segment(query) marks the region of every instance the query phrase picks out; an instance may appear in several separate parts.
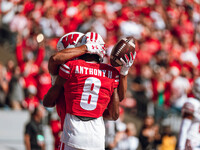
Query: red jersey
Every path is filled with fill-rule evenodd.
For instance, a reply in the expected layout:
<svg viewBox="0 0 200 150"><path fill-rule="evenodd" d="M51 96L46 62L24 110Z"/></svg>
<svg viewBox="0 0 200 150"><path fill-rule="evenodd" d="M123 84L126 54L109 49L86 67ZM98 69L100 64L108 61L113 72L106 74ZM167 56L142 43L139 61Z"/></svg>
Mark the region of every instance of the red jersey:
<svg viewBox="0 0 200 150"><path fill-rule="evenodd" d="M25 82L25 86L26 88L30 85L32 84L36 86L37 84L35 78L35 77L38 73L39 72L39 68L43 60L45 51L44 49L40 47L38 50L38 52L36 60L35 59L34 63L27 63L24 61L23 54L23 47L21 43L17 45L16 50L16 56L18 64L18 67L19 65L21 71L23 74Z"/></svg>
<svg viewBox="0 0 200 150"><path fill-rule="evenodd" d="M60 66L59 75L67 80L64 85L64 92L66 104L66 113L79 116L90 117L97 118L101 116L106 108L110 100L111 95L113 94L114 88L118 88L119 78L119 72L113 67L109 65L105 64L90 63L83 60L74 60Z"/></svg>
<svg viewBox="0 0 200 150"><path fill-rule="evenodd" d="M61 124L59 120L51 120L50 124L52 132L54 139L54 150L60 150L58 148L60 141L60 135L62 130L61 129Z"/></svg>
<svg viewBox="0 0 200 150"><path fill-rule="evenodd" d="M29 110L33 110L35 108L40 104L39 99L35 96L31 97L26 97L24 101L23 102L24 107Z"/></svg>
<svg viewBox="0 0 200 150"><path fill-rule="evenodd" d="M37 91L38 91L37 95L39 99L39 100L43 100L43 99L45 95L45 93L46 95L48 91L51 87L51 77L49 73L43 73L38 76Z"/></svg>

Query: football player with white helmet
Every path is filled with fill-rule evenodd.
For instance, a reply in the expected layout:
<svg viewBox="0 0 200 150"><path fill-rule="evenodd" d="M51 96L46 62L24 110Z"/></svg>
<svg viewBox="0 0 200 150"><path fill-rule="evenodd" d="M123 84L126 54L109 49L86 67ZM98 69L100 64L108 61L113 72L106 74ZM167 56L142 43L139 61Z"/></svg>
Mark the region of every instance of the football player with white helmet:
<svg viewBox="0 0 200 150"><path fill-rule="evenodd" d="M187 103L186 101L184 105L182 108L182 114L183 118L181 126L178 144L178 149L181 150L200 150L200 77L198 77L194 82L193 84L192 91L194 95L194 98L188 98Z"/></svg>
<svg viewBox="0 0 200 150"><path fill-rule="evenodd" d="M60 51L51 57L53 64L58 65L62 64L60 67L59 71L59 75L55 83L49 91L45 97L43 102L44 106L49 107L53 107L64 87L65 100L66 104L66 113L61 140L62 143L60 149L66 150L73 149L71 150L82 149L104 149L105 141L105 127L103 121L103 117L110 119L116 120L119 115L119 95L123 99L125 95L127 85L127 81L123 81L127 78L128 73L119 75L119 72L113 67L109 65L101 63L105 54L104 44L105 44L100 35L94 32L90 32L81 37L75 48L70 48ZM69 50L71 51L75 50L79 52L79 55L82 51L83 55L79 56L77 60L66 61L63 57L64 54L67 59L70 55ZM130 60L126 60L126 68L129 63ZM133 62L131 64L128 68L129 69ZM118 84L121 82L121 85ZM54 70L57 72L58 70Z"/></svg>
<svg viewBox="0 0 200 150"><path fill-rule="evenodd" d="M104 47L105 45L100 46L98 43L87 43L86 40L87 39L83 33L77 32L71 32L67 34L66 34L58 40L57 47L58 52L51 56L49 60L49 70L52 75L57 75L58 73L58 66L64 63L69 60L71 60L86 53L90 53L95 54L101 53L101 50L105 48Z"/></svg>
<svg viewBox="0 0 200 150"><path fill-rule="evenodd" d="M54 84L56 80L58 73L59 66L64 63L70 60L77 58L85 53L96 54L98 55L101 62L102 62L106 52L105 49L105 43L101 36L97 33L93 32L89 32L84 35L83 33L77 32L71 32L66 34L60 38L57 44L57 50L58 52L51 56L49 60L48 67L52 80L52 84ZM124 75L120 75L119 80L120 80L118 90L120 101L121 101L125 98L127 86L127 74L123 74ZM56 102L56 104L57 112L61 119L61 125L63 125L63 121L65 116L65 107L64 109L65 104L64 100L64 96L65 95L61 94L59 99ZM123 67L121 68L126 67L127 73L129 69L132 65L134 61L135 56L134 58L127 62L127 65L125 62Z"/></svg>
<svg viewBox="0 0 200 150"><path fill-rule="evenodd" d="M60 38L57 44L57 50L58 52L51 56L49 60L48 67L49 71L51 75L52 80L52 84L53 86L55 82L58 74L59 66L64 63L77 57L82 55L86 53L100 54L102 50L104 45L101 46L95 43L86 43L86 38L83 33L77 32L71 32L66 34ZM56 102L56 109L59 116L61 120L61 125L63 128L63 124L66 112L65 109L65 105L64 94L62 93ZM92 46L96 47L98 48L92 48ZM86 46L83 45L85 44ZM82 41L81 39L82 37Z"/></svg>

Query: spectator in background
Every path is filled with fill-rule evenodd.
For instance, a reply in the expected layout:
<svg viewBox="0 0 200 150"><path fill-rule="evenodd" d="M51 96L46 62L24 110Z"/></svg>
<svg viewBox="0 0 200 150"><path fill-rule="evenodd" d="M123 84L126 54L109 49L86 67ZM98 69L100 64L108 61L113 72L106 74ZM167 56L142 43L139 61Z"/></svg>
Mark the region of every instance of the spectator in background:
<svg viewBox="0 0 200 150"><path fill-rule="evenodd" d="M16 32L22 34L23 36L27 36L29 32L29 28L28 24L30 24L30 22L28 22L28 18L26 17L22 11L21 12L17 12L10 23L10 29L12 32Z"/></svg>
<svg viewBox="0 0 200 150"><path fill-rule="evenodd" d="M83 12L87 15L86 19L84 16L85 22L82 23L79 28L79 31L84 33L89 31L98 32L96 33L101 33L102 38L105 39L106 39L107 33L107 31L105 27L105 22L106 24L105 19L106 21L105 16L105 6L106 2L102 1L101 1L94 3L90 8L88 11L87 5L85 8Z"/></svg>
<svg viewBox="0 0 200 150"><path fill-rule="evenodd" d="M45 12L43 17L41 18L40 23L41 28L42 26L42 31L46 37L50 38L53 37L59 37L63 35L64 34L64 30L62 26L61 27L58 21L57 21L55 17L56 9L55 7L49 7Z"/></svg>
<svg viewBox="0 0 200 150"><path fill-rule="evenodd" d="M4 107L6 102L6 97L8 90L8 82L6 78L7 70L6 72L6 68L7 67L3 66L4 65L0 63L0 107Z"/></svg>
<svg viewBox="0 0 200 150"><path fill-rule="evenodd" d="M13 75L16 68L15 69L15 64L13 60L10 59L10 61L9 59L6 65L7 72L7 76L6 77L8 81L10 81L12 77L12 75Z"/></svg>
<svg viewBox="0 0 200 150"><path fill-rule="evenodd" d="M61 126L61 122L60 122L58 114L56 112L52 112L54 113L51 113L51 117L49 118L51 118L50 123L51 130L54 138L54 150L59 150L59 147L58 149L59 145L62 132Z"/></svg>
<svg viewBox="0 0 200 150"><path fill-rule="evenodd" d="M158 66L154 71L154 75L155 74L152 79L152 85L153 95L152 99L154 103L155 109L155 120L157 123L161 121L162 121L162 119L166 118L168 114L168 110L170 107L170 91L171 93L170 82L166 79L167 72L166 68L162 66Z"/></svg>
<svg viewBox="0 0 200 150"><path fill-rule="evenodd" d="M21 110L23 108L22 105L22 101L24 101L25 95L23 85L23 80L21 76L20 69L21 68L17 67L14 69L14 73L9 83L9 87L8 98L9 103L12 109L17 110Z"/></svg>
<svg viewBox="0 0 200 150"><path fill-rule="evenodd" d="M119 118L115 121L109 120L104 120L105 126L105 149L107 150L111 150L112 148L116 146L113 142L114 142L115 138L115 135L119 132L124 132L126 129L126 124L122 121L124 121L124 110L121 106L119 110L120 110Z"/></svg>
<svg viewBox="0 0 200 150"><path fill-rule="evenodd" d="M29 110L31 111L35 109L40 103L38 98L36 97L37 93L37 88L33 85L29 85L27 89L27 97L26 95L24 102L23 100L22 104L24 108Z"/></svg>
<svg viewBox="0 0 200 150"><path fill-rule="evenodd" d="M40 70L38 74L36 80L37 78L37 96L40 102L42 102L44 95L47 93L51 86L51 77L48 71L48 63L47 61L43 61L40 67Z"/></svg>
<svg viewBox="0 0 200 150"><path fill-rule="evenodd" d="M170 95L171 108L174 114L176 114L180 115L182 106L183 106L187 99L189 91L190 91L191 86L189 81L188 78L181 76L181 66L178 62L174 61L170 66L170 73L172 77L171 84L171 97Z"/></svg>
<svg viewBox="0 0 200 150"><path fill-rule="evenodd" d="M131 87L133 94L134 97L137 101L137 115L140 117L145 117L147 114L148 109L148 105L152 97L152 86L151 81L153 73L151 67L150 69L149 65L143 65L142 67L141 65L140 73L137 73L136 77L133 79Z"/></svg>
<svg viewBox="0 0 200 150"><path fill-rule="evenodd" d="M2 23L5 24L9 24L15 15L16 7L15 2L11 0L2 0L1 3L1 10L2 16L1 20L2 18Z"/></svg>
<svg viewBox="0 0 200 150"><path fill-rule="evenodd" d="M45 51L43 45L44 47L43 38L45 37L41 37L40 42L38 42L38 54L36 59L35 59L33 54L30 50L25 52L26 51L23 51L24 48L22 44L22 37L19 37L22 35L18 35L17 39L16 54L17 62L25 81L25 88L26 88L30 85L34 85L36 88L37 84L35 77L38 73L39 72L39 68L43 60ZM23 53L24 52L26 56L24 60ZM36 41L36 36L35 39ZM42 34L41 36L43 36Z"/></svg>
<svg viewBox="0 0 200 150"><path fill-rule="evenodd" d="M140 133L139 136L140 143L142 147L142 150L157 150L157 145L160 144L161 140L161 136L159 132L159 126L155 124L154 118L150 116L148 116L144 119L144 123Z"/></svg>
<svg viewBox="0 0 200 150"><path fill-rule="evenodd" d="M43 106L42 105L38 105L35 109L31 111L31 116L30 121L26 124L25 128L24 137L25 149L28 150L45 150L45 147L44 134L42 120L44 116L45 110Z"/></svg>
<svg viewBox="0 0 200 150"><path fill-rule="evenodd" d="M139 19L137 19L134 13L133 9L134 9L132 5L128 5L130 6L124 6L121 11L122 14L120 18L121 18L121 20L119 24L119 27L121 35L126 37L127 36L133 36L137 39L140 39L142 35L143 30L144 32L144 27L140 22L139 24Z"/></svg>
<svg viewBox="0 0 200 150"><path fill-rule="evenodd" d="M136 150L139 146L139 140L136 136L137 132L136 133L136 128L134 123L128 123L127 122L125 131L121 131L116 133L113 143L109 145L111 146L113 150Z"/></svg>
<svg viewBox="0 0 200 150"><path fill-rule="evenodd" d="M160 146L160 150L174 150L176 149L176 145L177 141L176 137L172 132L170 126L164 126L163 129L164 127L163 131L164 130L161 140L162 140L162 142Z"/></svg>

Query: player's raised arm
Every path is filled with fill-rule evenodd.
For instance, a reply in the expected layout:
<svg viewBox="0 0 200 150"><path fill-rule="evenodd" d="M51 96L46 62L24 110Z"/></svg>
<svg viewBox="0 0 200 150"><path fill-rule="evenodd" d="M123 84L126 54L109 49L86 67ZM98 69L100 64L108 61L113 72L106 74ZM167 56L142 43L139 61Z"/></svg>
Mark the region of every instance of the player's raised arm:
<svg viewBox="0 0 200 150"><path fill-rule="evenodd" d="M66 81L66 79L61 78L63 77L58 76L54 85L52 86L44 97L43 101L43 105L46 107L54 107L57 99L58 99L60 95L63 91L63 86Z"/></svg>
<svg viewBox="0 0 200 150"><path fill-rule="evenodd" d="M136 56L137 45L137 41L132 37L125 37L121 39L116 43L111 52L110 58L110 62L113 67L117 67L121 66L120 73L119 83L118 90L119 98L121 102L126 96L127 86L127 78L128 72L130 68L133 64L134 60Z"/></svg>
<svg viewBox="0 0 200 150"><path fill-rule="evenodd" d="M86 37L84 34L76 32L72 32L65 35L60 39L57 45L57 48L58 52L51 56L49 60L48 68L51 75L57 75L58 73L59 64L60 65L65 63L68 61L78 57L86 53L95 54L99 54L99 56L102 52L101 48L104 46L100 46L98 43L94 43L88 42Z"/></svg>
<svg viewBox="0 0 200 150"><path fill-rule="evenodd" d="M56 53L50 57L48 66L49 72L53 75L57 75L58 73L59 65L63 64L68 61L75 58L80 56L86 53L87 52L87 48L86 45L83 45L78 47L72 48L67 48L63 50Z"/></svg>
<svg viewBox="0 0 200 150"><path fill-rule="evenodd" d="M130 54L130 60L126 54L125 55L125 59L127 60L123 60L122 57L120 60L122 63L123 64L120 71L119 84L118 88L119 100L121 101L126 97L127 85L127 78L128 72L130 68L133 64L136 56L136 52L134 52L134 55L131 51Z"/></svg>
<svg viewBox="0 0 200 150"><path fill-rule="evenodd" d="M78 49L75 48L80 39L84 36L84 34L79 32L70 32L61 37L58 42L56 47L58 52L51 56L49 60L48 67L49 71L51 75L58 75L59 65L64 63L71 59L72 59L81 55L84 54L86 49L82 49L78 48Z"/></svg>

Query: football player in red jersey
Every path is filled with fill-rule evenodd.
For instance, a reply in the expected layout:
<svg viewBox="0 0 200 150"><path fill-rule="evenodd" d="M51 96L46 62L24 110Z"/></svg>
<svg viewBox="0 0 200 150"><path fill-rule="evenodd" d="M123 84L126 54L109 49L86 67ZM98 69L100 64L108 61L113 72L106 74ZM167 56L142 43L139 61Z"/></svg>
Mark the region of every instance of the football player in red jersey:
<svg viewBox="0 0 200 150"><path fill-rule="evenodd" d="M96 55L85 54L79 57L81 60L73 60L66 63L61 66L59 71L60 77L56 80L56 84L50 89L44 100L44 106L53 106L63 86L64 86L65 90L66 111L67 115L66 114L64 129L64 133L61 140L65 145L65 149L76 147L74 149L78 148L89 149L93 148L98 149L104 149L104 140L105 130L104 125L102 119L102 115L109 114L108 116L115 120L118 118L119 112L119 102L118 93L117 89L119 80L119 74L117 70L111 66L104 64L100 63L100 60L102 60L104 55L104 49L101 48L101 44L104 45L102 38L96 33L87 33L85 41L87 41L86 45L81 45L87 49L99 49L102 51ZM132 54L132 59L128 60L123 66L120 72L121 76L126 76L130 67L133 63L134 59ZM126 86L123 86L123 90L126 89ZM85 140L85 136L90 137ZM97 125L98 129L94 127ZM100 43L98 45L94 43Z"/></svg>
<svg viewBox="0 0 200 150"><path fill-rule="evenodd" d="M77 43L79 40L84 34L79 32L70 32L61 37L58 43L57 44L57 48L58 52L51 56L49 60L48 67L49 71L51 75L52 81L52 85L54 85L56 79L58 74L59 66L64 63L75 58L84 54L87 52L88 53L98 53L99 50L97 49L92 49L92 51L88 50L85 46L78 46L77 48ZM65 101L64 94L62 91L59 97L56 101L56 109L59 116L61 120L61 128L63 128L64 119L66 114L65 107ZM93 44L94 46L96 45L94 44ZM88 45L89 47L89 44Z"/></svg>

